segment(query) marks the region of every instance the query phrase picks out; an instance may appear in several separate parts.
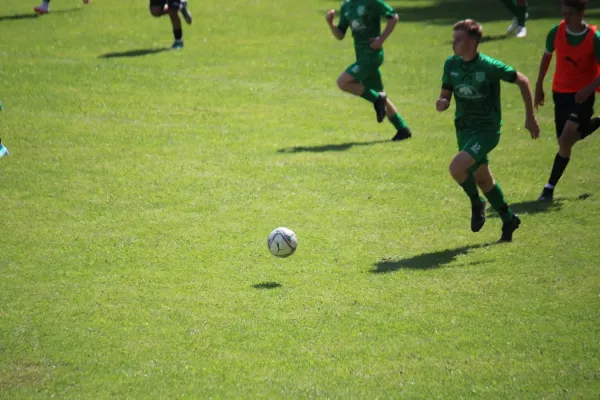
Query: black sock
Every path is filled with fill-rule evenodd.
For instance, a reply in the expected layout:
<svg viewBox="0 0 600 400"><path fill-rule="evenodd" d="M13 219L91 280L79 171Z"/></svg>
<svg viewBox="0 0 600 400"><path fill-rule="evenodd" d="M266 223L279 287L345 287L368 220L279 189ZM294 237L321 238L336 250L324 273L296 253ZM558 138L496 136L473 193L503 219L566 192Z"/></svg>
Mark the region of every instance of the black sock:
<svg viewBox="0 0 600 400"><path fill-rule="evenodd" d="M182 38L182 29L180 28L178 29L174 29L173 32L175 40L181 40Z"/></svg>
<svg viewBox="0 0 600 400"><path fill-rule="evenodd" d="M557 153L555 157L550 178L548 182L551 186L556 186L567 166L571 158L566 158L561 156Z"/></svg>

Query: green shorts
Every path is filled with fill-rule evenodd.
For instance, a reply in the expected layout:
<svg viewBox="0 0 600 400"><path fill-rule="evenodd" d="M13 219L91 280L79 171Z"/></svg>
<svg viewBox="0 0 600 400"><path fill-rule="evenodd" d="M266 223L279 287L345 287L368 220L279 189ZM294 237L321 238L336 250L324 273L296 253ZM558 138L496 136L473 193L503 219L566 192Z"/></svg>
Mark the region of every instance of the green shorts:
<svg viewBox="0 0 600 400"><path fill-rule="evenodd" d="M475 163L470 169L471 172L476 171L481 165L490 164L487 156L497 145L500 139L500 131L488 130L480 130L476 131L470 130L457 131L457 139L459 151L464 151L471 155L475 161Z"/></svg>
<svg viewBox="0 0 600 400"><path fill-rule="evenodd" d="M365 87L379 92L383 90L383 84L381 74L379 68L383 63L383 55L374 54L372 55L360 57L357 61L348 67L345 71L347 73L363 84Z"/></svg>

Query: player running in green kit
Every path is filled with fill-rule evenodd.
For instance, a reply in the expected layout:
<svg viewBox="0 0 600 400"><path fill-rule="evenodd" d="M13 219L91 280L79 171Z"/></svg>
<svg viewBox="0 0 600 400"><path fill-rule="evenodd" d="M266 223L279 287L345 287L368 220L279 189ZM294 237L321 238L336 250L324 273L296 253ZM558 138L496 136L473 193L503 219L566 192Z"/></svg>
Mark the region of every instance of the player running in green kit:
<svg viewBox="0 0 600 400"><path fill-rule="evenodd" d="M472 202L471 230L477 233L485 223L486 202L479 195L478 186L493 207L499 214L503 221L501 241L510 242L514 232L521 224L520 218L508 207L501 189L494 179L489 168L487 154L491 152L499 142L501 124L500 81L515 83L520 88L526 111L526 120L525 125L534 139L539 137L539 126L534 113L531 89L527 77L499 61L478 52L478 45L482 35L481 25L475 21L467 19L456 23L453 29L453 48L455 55L448 58L445 63L442 81L442 90L436 104L437 111L441 112L447 110L453 94L456 100L455 124L459 151L449 166L451 176L461 185Z"/></svg>
<svg viewBox="0 0 600 400"><path fill-rule="evenodd" d="M343 39L348 28L352 29L356 58L356 62L351 65L338 77L337 84L341 90L361 97L374 104L378 122L382 122L386 115L397 131L392 140L402 140L411 137L411 132L403 118L398 114L397 110L383 91L383 85L379 67L383 64L384 56L382 45L392 32L398 20L398 14L383 0L344 0L340 10L338 25L334 25L335 10L327 11L326 20L334 36L339 40ZM388 20L383 33L381 33L381 17L386 17Z"/></svg>

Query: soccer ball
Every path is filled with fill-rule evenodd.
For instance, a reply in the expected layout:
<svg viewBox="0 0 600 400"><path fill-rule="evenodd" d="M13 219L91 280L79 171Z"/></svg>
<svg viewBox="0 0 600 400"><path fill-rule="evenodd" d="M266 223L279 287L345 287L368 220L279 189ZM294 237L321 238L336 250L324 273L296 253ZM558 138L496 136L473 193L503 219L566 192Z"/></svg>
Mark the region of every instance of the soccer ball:
<svg viewBox="0 0 600 400"><path fill-rule="evenodd" d="M278 257L284 258L289 256L293 254L297 248L298 242L296 234L291 230L287 228L283 227L279 227L272 231L268 237L268 248L272 254Z"/></svg>

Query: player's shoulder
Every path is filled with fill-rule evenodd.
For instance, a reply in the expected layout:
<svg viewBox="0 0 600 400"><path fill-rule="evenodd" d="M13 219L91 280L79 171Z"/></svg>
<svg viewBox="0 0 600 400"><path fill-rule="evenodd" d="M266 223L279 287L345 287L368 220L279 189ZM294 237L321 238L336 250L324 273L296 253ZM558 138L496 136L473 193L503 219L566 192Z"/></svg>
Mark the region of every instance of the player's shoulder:
<svg viewBox="0 0 600 400"><path fill-rule="evenodd" d="M548 32L548 35L556 35L556 34L558 31L560 24L554 24L550 29Z"/></svg>
<svg viewBox="0 0 600 400"><path fill-rule="evenodd" d="M503 65L505 64L500 60L490 56L483 53L479 53L479 63L488 65L492 66Z"/></svg>
<svg viewBox="0 0 600 400"><path fill-rule="evenodd" d="M462 60L459 56L453 55L451 55L447 57L445 61L445 65L452 65L458 63Z"/></svg>

